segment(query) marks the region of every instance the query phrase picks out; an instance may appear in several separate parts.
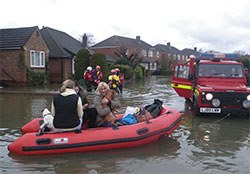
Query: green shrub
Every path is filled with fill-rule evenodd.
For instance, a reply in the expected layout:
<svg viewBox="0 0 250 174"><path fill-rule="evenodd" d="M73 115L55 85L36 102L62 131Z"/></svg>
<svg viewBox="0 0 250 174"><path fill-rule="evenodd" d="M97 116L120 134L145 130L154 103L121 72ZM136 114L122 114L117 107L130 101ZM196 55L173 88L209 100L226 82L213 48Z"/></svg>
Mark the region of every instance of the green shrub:
<svg viewBox="0 0 250 174"><path fill-rule="evenodd" d="M131 67L127 65L121 64L116 64L114 65L113 65L109 68L112 69L119 68L121 73L125 74L124 75L124 79L131 79L132 77L133 71Z"/></svg>
<svg viewBox="0 0 250 174"><path fill-rule="evenodd" d="M137 79L142 79L144 76L143 70L141 66L137 65L135 68L134 72L136 80Z"/></svg>
<svg viewBox="0 0 250 174"><path fill-rule="evenodd" d="M47 78L45 77L47 77L45 72L36 72L32 70L29 70L28 68L26 76L27 77L27 81L29 86L38 86L46 84L47 80L46 80Z"/></svg>
<svg viewBox="0 0 250 174"><path fill-rule="evenodd" d="M116 61L115 65L116 64L125 65L130 65L130 63L127 59L121 58L120 60Z"/></svg>
<svg viewBox="0 0 250 174"><path fill-rule="evenodd" d="M103 73L103 81L107 81L107 77L109 73L108 63L104 54L100 53L94 53L91 58L90 61L90 67L91 65L94 69L96 65L99 65L101 69L101 70Z"/></svg>
<svg viewBox="0 0 250 174"><path fill-rule="evenodd" d="M84 72L87 67L88 65L89 67L90 58L91 56L89 52L86 48L82 48L84 49L79 50L77 54L76 55L74 67L75 69L75 73L74 78L78 80L82 79L83 77Z"/></svg>

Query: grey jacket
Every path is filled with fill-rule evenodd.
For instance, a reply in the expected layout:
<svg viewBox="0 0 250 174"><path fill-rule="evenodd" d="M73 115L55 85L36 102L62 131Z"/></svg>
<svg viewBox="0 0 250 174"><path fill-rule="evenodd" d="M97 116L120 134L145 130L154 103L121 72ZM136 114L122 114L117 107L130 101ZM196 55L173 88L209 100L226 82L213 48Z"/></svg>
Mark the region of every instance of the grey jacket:
<svg viewBox="0 0 250 174"><path fill-rule="evenodd" d="M111 111L109 107L105 108L103 108L102 103L102 96L98 95L97 96L96 95L94 99L93 103L94 101L94 106L96 109L98 114L96 120L96 125L99 126L103 123L104 123L104 116L110 113ZM111 108L115 108L116 109L120 108L120 102L118 98L117 97L113 97L115 98L111 101Z"/></svg>

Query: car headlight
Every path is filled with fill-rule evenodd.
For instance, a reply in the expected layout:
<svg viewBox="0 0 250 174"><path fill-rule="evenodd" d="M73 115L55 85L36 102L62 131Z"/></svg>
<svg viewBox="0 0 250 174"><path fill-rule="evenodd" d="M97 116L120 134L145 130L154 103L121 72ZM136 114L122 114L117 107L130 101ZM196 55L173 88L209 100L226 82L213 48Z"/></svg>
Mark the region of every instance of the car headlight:
<svg viewBox="0 0 250 174"><path fill-rule="evenodd" d="M218 98L214 98L212 101L212 105L215 107L219 107L221 103L219 99Z"/></svg>
<svg viewBox="0 0 250 174"><path fill-rule="evenodd" d="M248 109L249 107L250 109L250 101L246 100L244 100L242 104L244 108Z"/></svg>
<svg viewBox="0 0 250 174"><path fill-rule="evenodd" d="M213 95L211 93L207 93L205 97L207 98L205 99L209 101L213 99Z"/></svg>
<svg viewBox="0 0 250 174"><path fill-rule="evenodd" d="M250 93L247 97L247 101L250 101Z"/></svg>

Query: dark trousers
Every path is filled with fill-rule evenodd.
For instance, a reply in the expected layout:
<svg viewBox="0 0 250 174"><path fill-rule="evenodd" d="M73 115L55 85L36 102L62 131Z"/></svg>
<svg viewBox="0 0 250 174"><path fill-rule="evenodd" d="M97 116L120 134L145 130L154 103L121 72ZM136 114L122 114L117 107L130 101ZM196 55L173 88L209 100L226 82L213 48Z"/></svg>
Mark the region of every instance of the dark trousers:
<svg viewBox="0 0 250 174"><path fill-rule="evenodd" d="M88 108L84 110L84 122L87 121L88 121L88 128L92 128L96 127L96 118L98 114L96 109L94 108Z"/></svg>
<svg viewBox="0 0 250 174"><path fill-rule="evenodd" d="M90 81L85 79L85 84L87 88L87 92L88 90L89 92L92 91L92 82L90 82Z"/></svg>

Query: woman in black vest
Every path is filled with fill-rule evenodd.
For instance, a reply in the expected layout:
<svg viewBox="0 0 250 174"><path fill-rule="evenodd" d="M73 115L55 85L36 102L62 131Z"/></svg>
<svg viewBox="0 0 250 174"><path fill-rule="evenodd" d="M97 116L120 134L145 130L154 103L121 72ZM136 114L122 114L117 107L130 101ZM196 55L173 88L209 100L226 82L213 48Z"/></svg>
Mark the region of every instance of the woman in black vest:
<svg viewBox="0 0 250 174"><path fill-rule="evenodd" d="M63 131L80 130L81 128L82 123L83 111L82 101L80 97L76 94L75 89L75 82L69 79L64 81L60 90L60 94L56 94L53 99L51 110L53 117L54 115L53 124L54 128L51 129L54 131Z"/></svg>

